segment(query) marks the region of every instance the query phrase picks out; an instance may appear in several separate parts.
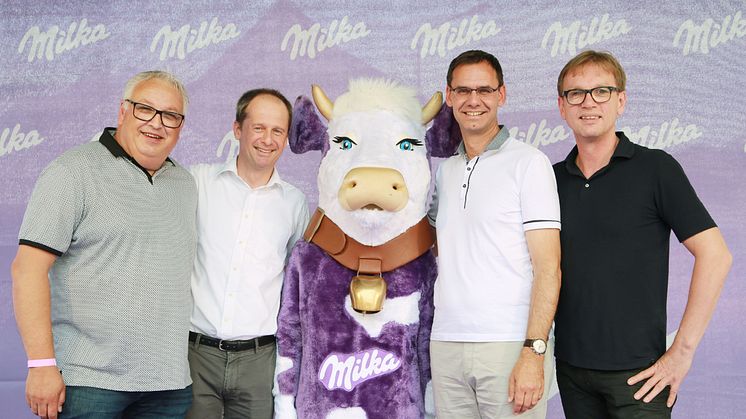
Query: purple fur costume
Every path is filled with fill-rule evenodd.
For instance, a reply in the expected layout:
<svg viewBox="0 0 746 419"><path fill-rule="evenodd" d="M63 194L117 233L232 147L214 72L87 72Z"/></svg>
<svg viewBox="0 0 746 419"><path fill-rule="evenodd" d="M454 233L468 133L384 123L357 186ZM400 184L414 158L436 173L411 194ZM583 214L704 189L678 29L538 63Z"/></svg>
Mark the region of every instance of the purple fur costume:
<svg viewBox="0 0 746 419"><path fill-rule="evenodd" d="M313 243L299 242L294 248L286 270L277 333L279 355L293 359L293 367L277 375L280 394L294 394L298 417L312 419L323 418L335 408L362 407L369 419L424 418L424 401L425 387L430 378L429 355L429 339L433 313L432 295L437 269L431 250L404 266L383 275L388 285L388 298L406 297L419 292L417 306L408 308L418 310L418 322L403 324L392 321L385 323L378 337L371 337L366 331L349 313L349 283L355 272L342 266ZM350 391L343 388L329 389L320 378L320 369L326 358L333 354L353 355L375 349L390 353L402 363L398 368L358 382ZM365 316L380 316L388 310L385 305L382 312ZM327 385L331 366L326 371Z"/></svg>
<svg viewBox="0 0 746 419"><path fill-rule="evenodd" d="M413 419L426 417L425 393L430 384L429 341L433 315L433 288L437 273L435 258L431 250L398 268L382 274L387 286L387 294L381 312L363 315L353 310L350 297L350 282L357 272L342 265L315 244L303 241L296 244L286 267L277 332L278 350L275 391L275 417L279 419ZM450 109L443 105L435 119L432 131L425 132L420 115L421 106L413 91L400 88L390 81L351 82L349 91L334 103L335 117L327 130L308 97L298 97L294 108L289 144L295 154L319 149L324 155L319 172L319 206L342 231L360 243L370 246L386 243L419 222L426 212L430 173L428 157L449 157L455 149L449 134L452 129ZM354 218L365 209L340 209L338 190L347 171L358 167L393 168L405 179L412 199L401 211L394 210L395 217L373 210L370 217ZM410 113L391 105L406 102ZM430 101L440 108L440 96L438 92Z"/></svg>

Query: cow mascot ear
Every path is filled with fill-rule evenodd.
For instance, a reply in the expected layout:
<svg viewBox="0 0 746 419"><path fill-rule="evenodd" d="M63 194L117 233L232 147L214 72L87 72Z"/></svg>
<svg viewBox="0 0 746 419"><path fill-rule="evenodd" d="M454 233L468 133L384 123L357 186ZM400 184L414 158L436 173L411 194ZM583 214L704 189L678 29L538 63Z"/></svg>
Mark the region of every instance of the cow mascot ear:
<svg viewBox="0 0 746 419"><path fill-rule="evenodd" d="M314 103L307 96L299 96L296 100L293 108L292 123L289 138L289 145L293 153L298 154L306 153L307 151L318 150L325 154L329 148L329 144L326 124L321 119L317 113Z"/></svg>
<svg viewBox="0 0 746 419"><path fill-rule="evenodd" d="M427 130L425 138L426 143L429 154L433 157L446 158L455 154L462 138L459 126L454 117L453 112L451 107L444 103L438 113L433 120L431 127Z"/></svg>

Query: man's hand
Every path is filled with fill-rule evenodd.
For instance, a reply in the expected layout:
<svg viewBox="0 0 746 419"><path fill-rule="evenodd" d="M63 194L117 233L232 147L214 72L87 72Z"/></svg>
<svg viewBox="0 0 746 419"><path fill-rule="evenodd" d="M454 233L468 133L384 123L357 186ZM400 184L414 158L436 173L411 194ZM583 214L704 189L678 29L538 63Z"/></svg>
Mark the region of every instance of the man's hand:
<svg viewBox="0 0 746 419"><path fill-rule="evenodd" d="M521 354L512 371L509 380L509 393L508 402L512 402L514 413L519 414L524 412L536 406L543 394L544 388L544 371L543 366L544 360L544 356L535 354L528 348L522 348Z"/></svg>
<svg viewBox="0 0 746 419"><path fill-rule="evenodd" d="M691 366L695 351L711 318L728 272L732 263L732 257L718 228L714 227L694 235L682 242L695 258L687 305L676 337L671 347L649 368L632 377L628 381L629 386L646 380L643 386L635 393L634 398L638 400L642 397L644 402L649 402L667 386L671 387L667 403L667 407L672 407L681 384Z"/></svg>
<svg viewBox="0 0 746 419"><path fill-rule="evenodd" d="M666 403L669 408L673 406L680 386L689 370L693 360L693 352L688 354L672 346L669 350L650 367L630 378L627 382L630 385L646 380L643 386L634 394L634 399L639 400L642 398L645 403L652 401L666 386L670 386L670 394Z"/></svg>
<svg viewBox="0 0 746 419"><path fill-rule="evenodd" d="M53 419L58 417L58 413L62 411L62 406L65 400L65 387L61 373L55 365L48 367L41 367L29 368L26 384L26 401L33 413L43 418Z"/></svg>

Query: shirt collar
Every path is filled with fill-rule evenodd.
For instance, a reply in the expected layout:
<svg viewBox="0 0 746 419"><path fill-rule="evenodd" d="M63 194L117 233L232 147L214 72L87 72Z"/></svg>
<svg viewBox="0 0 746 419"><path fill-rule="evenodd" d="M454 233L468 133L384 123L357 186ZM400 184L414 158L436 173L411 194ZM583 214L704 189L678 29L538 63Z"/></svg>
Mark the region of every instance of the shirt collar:
<svg viewBox="0 0 746 419"><path fill-rule="evenodd" d="M629 159L634 155L635 149L634 145L626 136L622 131L615 132L618 139L617 145L611 157L609 164L614 160L618 158L622 158ZM580 170L577 166L576 160L578 155L578 149L576 144L567 156L564 161L566 169L572 174L583 176Z"/></svg>
<svg viewBox="0 0 746 419"><path fill-rule="evenodd" d="M114 136L116 132L116 128L112 127L106 127L100 137L99 142L107 148L114 157L119 158L126 158L145 173L149 181L152 183L152 177L147 169L146 169L136 161L136 159L127 153L116 140ZM174 166L176 165L168 156L163 163L167 162Z"/></svg>
<svg viewBox="0 0 746 419"><path fill-rule="evenodd" d="M277 187L281 189L284 194L285 186L285 182L281 178L277 169L277 167L275 167L271 176L267 184L253 189L261 189L266 188ZM235 177L240 178L237 172L237 157L224 163L216 173L216 176L229 172L233 174Z"/></svg>
<svg viewBox="0 0 746 419"><path fill-rule="evenodd" d="M504 129L504 125L499 125L499 131L488 144L483 151L483 153L489 151L498 150L506 142L509 137L509 133L508 130ZM462 140L458 147L457 154L467 157L465 147L463 140Z"/></svg>

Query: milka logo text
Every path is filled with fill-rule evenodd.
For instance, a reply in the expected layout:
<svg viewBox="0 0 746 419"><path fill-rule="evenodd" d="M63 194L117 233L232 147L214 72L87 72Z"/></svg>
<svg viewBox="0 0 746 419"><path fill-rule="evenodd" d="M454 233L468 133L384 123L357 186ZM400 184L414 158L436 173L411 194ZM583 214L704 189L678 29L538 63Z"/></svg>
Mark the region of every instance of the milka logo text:
<svg viewBox="0 0 746 419"><path fill-rule="evenodd" d="M186 55L198 49L204 48L212 44L216 44L238 37L240 32L233 23L229 23L224 25L220 25L216 16L208 23L206 20L201 22L199 29L194 29L188 24L183 25L178 31L173 31L170 25L166 25L160 29L153 39L150 46L150 51L155 53L161 40L163 41L161 46L159 59L162 61L168 58L177 58L181 60L185 59Z"/></svg>
<svg viewBox="0 0 746 419"><path fill-rule="evenodd" d="M678 118L674 118L669 122L663 122L657 130L649 125L641 127L636 131L632 131L630 127L621 128L630 140L637 144L656 149L666 149L672 146L688 142L694 139L701 137L703 133L695 124L689 124L685 126L681 126Z"/></svg>
<svg viewBox="0 0 746 419"><path fill-rule="evenodd" d="M38 26L33 26L29 28L21 40L18 47L18 53L23 54L26 44L29 43L29 47L27 59L29 63L36 59L41 59L42 57L49 61L53 60L55 56L74 49L94 43L109 37L106 27L102 24L96 25L92 28L88 26L88 22L85 18L78 22L74 22L70 24L67 30L60 30L60 27L56 25L51 26L46 32L41 32Z"/></svg>
<svg viewBox="0 0 746 419"><path fill-rule="evenodd" d="M578 49L582 49L593 44L629 33L631 29L625 20L621 19L615 22L609 20L609 14L604 14L601 18L593 17L588 25L578 20L564 28L561 22L555 22L549 27L542 41L542 48L546 49L554 34L553 43L551 49L551 56L554 57L560 54L564 54L568 53L574 55Z"/></svg>
<svg viewBox="0 0 746 419"><path fill-rule="evenodd" d="M291 39L293 40L292 48L290 54L290 59L294 61L298 55L302 56L306 55L310 58L315 58L316 53L353 40L365 37L372 32L367 29L365 23L361 21L352 26L348 22L348 16L344 16L341 21L333 20L328 27L322 28L320 23L314 23L309 29L305 30L298 24L293 25L287 32L284 37L281 46L281 51L286 51Z"/></svg>
<svg viewBox="0 0 746 419"><path fill-rule="evenodd" d="M731 41L736 38L743 38L746 34L746 20L742 20L742 12L738 11L735 15L729 15L725 17L721 23L717 23L711 18L706 19L701 25L697 25L690 19L684 22L679 28L673 40L673 46L677 48L682 40L682 54L687 55L691 52L699 52L706 55L709 51L709 48L713 48Z"/></svg>
<svg viewBox="0 0 746 419"><path fill-rule="evenodd" d="M8 128L4 128L0 136L0 157L16 152L33 147L44 141L44 139L36 130L32 130L25 134L21 131L21 124L16 124L12 131Z"/></svg>
<svg viewBox="0 0 746 419"><path fill-rule="evenodd" d="M393 372L401 366L401 361L393 354L383 350L373 349L351 354L331 354L326 358L319 369L318 378L328 390L342 389L347 391L351 391L362 382Z"/></svg>
<svg viewBox="0 0 746 419"><path fill-rule="evenodd" d="M489 20L484 23L479 22L478 14L469 19L467 18L462 19L458 27L452 25L451 22L446 22L434 29L430 23L426 23L420 26L413 39L410 46L411 50L416 50L421 38L422 44L420 50L420 57L423 58L429 55L435 55L436 51L440 57L445 57L447 52L472 42L496 35L502 29L498 28L494 20Z"/></svg>
<svg viewBox="0 0 746 419"><path fill-rule="evenodd" d="M537 148L549 145L567 139L570 135L563 125L558 125L550 129L546 119L542 119L539 123L531 123L527 129L523 131L518 127L514 127L509 129L510 136Z"/></svg>

